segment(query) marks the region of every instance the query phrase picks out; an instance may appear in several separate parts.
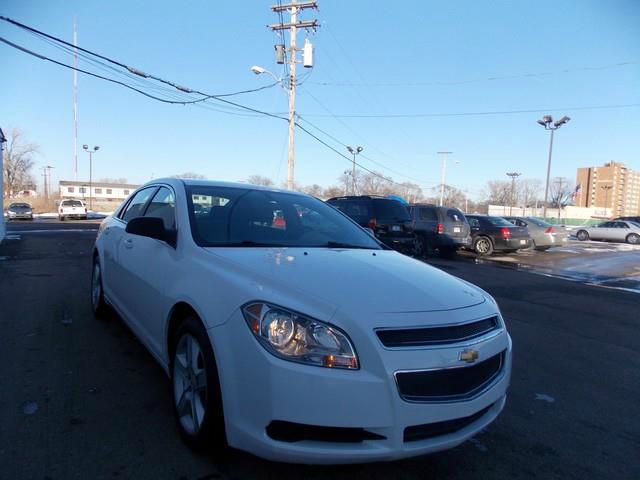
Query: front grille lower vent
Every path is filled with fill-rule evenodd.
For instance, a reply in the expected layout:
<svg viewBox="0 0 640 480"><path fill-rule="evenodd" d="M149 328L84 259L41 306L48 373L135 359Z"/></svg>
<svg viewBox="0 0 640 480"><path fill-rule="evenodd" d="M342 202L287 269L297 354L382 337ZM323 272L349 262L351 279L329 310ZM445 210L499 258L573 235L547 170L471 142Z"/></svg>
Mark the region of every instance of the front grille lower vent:
<svg viewBox="0 0 640 480"><path fill-rule="evenodd" d="M411 426L404 429L404 442L410 442L424 440L456 432L477 421L489 411L493 405L489 406L469 416L461 418L445 421L427 424Z"/></svg>
<svg viewBox="0 0 640 480"><path fill-rule="evenodd" d="M403 372L396 372L396 379L399 392L403 400L422 402L436 402L457 401L472 398L481 392L500 375L504 363L505 351L471 366L464 366L452 368Z"/></svg>
<svg viewBox="0 0 640 480"><path fill-rule="evenodd" d="M500 324L497 316L459 325L455 325L431 327L425 327L405 329L382 329L375 331L378 337L385 347L408 347L451 344L470 340L479 337L499 328Z"/></svg>

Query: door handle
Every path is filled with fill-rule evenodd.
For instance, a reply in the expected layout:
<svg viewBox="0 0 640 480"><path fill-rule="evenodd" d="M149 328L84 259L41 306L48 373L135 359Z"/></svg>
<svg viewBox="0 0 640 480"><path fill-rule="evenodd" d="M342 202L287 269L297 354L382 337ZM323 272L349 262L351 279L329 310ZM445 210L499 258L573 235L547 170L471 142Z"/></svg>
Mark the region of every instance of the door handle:
<svg viewBox="0 0 640 480"><path fill-rule="evenodd" d="M129 249L133 248L133 240L131 239L126 239L124 242L125 248Z"/></svg>

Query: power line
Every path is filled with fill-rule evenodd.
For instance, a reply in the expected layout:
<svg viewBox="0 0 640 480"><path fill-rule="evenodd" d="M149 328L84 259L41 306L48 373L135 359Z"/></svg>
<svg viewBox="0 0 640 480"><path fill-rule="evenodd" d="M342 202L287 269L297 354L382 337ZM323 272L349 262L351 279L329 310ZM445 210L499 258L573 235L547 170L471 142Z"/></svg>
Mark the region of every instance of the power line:
<svg viewBox="0 0 640 480"><path fill-rule="evenodd" d="M428 113L422 113L374 114L334 114L330 115L324 114L304 114L308 117L320 118L324 117L347 118L412 118L435 117L449 117L472 116L504 115L530 113L544 113L560 111L577 111L592 110L613 109L639 107L640 103L630 103L628 104L621 104L603 105L546 108L513 110L488 111L470 112Z"/></svg>
<svg viewBox="0 0 640 480"><path fill-rule="evenodd" d="M598 71L634 65L638 65L640 62L634 61L623 62L602 66L588 66L573 68L569 68L556 71L507 75L493 75L485 78L464 80L448 81L412 82L385 82L371 83L365 82L361 83L347 82L309 82L315 85L326 86L355 87L384 87L441 86L461 85L491 81L516 79L525 78L532 78L583 71Z"/></svg>

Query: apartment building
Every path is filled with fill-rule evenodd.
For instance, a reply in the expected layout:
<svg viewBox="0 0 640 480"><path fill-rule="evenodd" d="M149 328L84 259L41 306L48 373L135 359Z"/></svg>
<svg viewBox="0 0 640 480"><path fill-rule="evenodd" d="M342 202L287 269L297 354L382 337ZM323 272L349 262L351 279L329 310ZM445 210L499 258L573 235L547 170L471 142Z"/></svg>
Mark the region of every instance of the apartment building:
<svg viewBox="0 0 640 480"><path fill-rule="evenodd" d="M611 217L640 215L640 172L633 171L622 163L611 161L600 167L586 167L577 169L576 185L580 187L575 196L575 206L601 209L603 215Z"/></svg>
<svg viewBox="0 0 640 480"><path fill-rule="evenodd" d="M91 197L93 201L110 202L120 202L129 196L138 186L133 184L119 184L113 183L93 182L90 186L89 182L60 180L59 185L60 199L74 199L87 200Z"/></svg>

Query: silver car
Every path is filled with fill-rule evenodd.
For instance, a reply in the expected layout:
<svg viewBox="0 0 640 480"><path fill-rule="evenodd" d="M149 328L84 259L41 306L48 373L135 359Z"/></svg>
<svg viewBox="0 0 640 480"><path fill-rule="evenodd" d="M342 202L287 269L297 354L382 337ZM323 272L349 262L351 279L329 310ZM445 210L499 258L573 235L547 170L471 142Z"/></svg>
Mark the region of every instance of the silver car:
<svg viewBox="0 0 640 480"><path fill-rule="evenodd" d="M619 242L626 242L632 244L640 244L640 223L629 221L607 221L592 227L582 227L576 232L576 236L580 241L591 240L599 240Z"/></svg>
<svg viewBox="0 0 640 480"><path fill-rule="evenodd" d="M505 219L517 226L527 227L532 240L532 248L543 251L555 246L565 246L568 236L565 229L554 226L542 220L532 217L522 217L506 216Z"/></svg>

